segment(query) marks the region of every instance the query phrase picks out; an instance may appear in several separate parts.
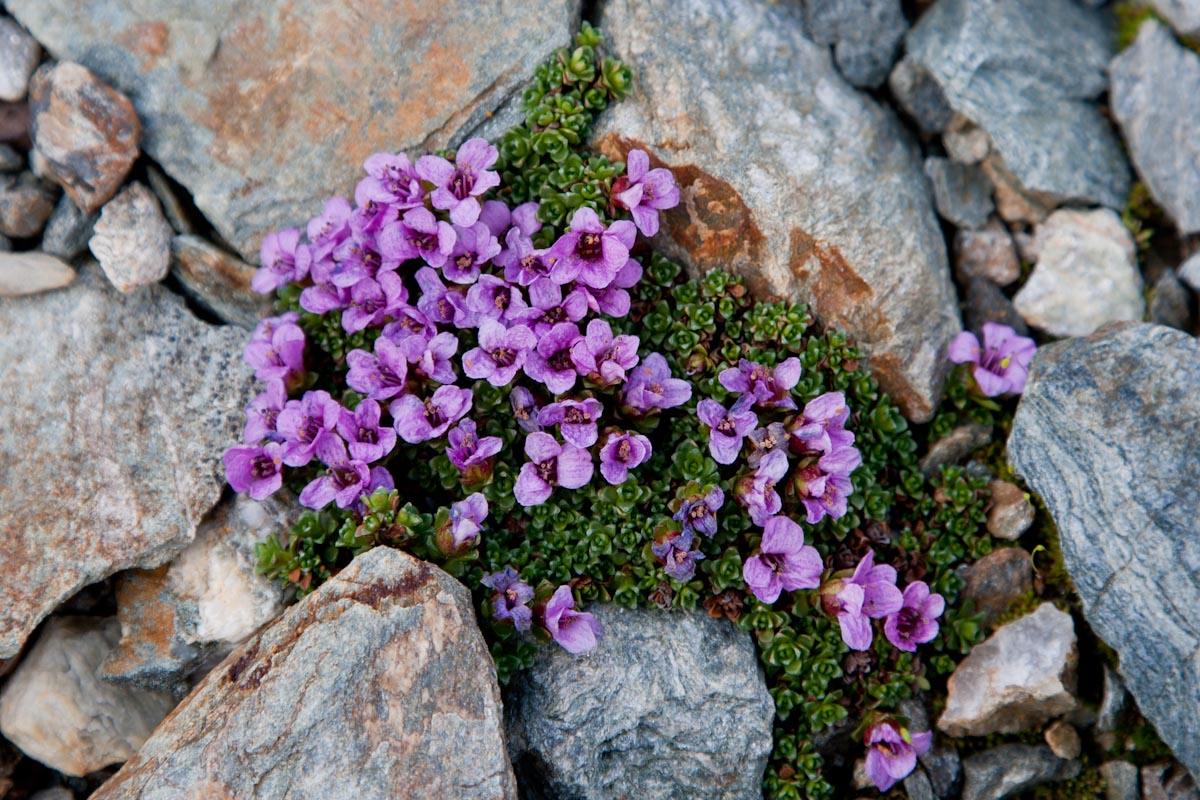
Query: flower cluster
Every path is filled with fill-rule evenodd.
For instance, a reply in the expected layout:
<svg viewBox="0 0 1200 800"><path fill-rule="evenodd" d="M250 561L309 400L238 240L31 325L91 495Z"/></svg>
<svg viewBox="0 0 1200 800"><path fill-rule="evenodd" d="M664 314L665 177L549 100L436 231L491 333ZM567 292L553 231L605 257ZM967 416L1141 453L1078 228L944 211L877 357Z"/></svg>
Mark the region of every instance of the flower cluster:
<svg viewBox="0 0 1200 800"><path fill-rule="evenodd" d="M838 621L843 641L853 650L866 651L873 641L871 619L885 619L884 630L889 643L901 650L914 652L919 644L927 643L936 637L939 629L938 619L945 609L944 597L931 591L923 581L911 582L902 593L896 585L897 573L891 565L874 563L874 551L868 551L853 571L837 572L819 587L824 611Z"/></svg>
<svg viewBox="0 0 1200 800"><path fill-rule="evenodd" d="M868 747L866 759L866 774L881 792L886 792L898 781L904 779L915 769L917 758L929 750L932 745L932 733L928 731L920 732L911 732L894 719L883 719L870 724L864 736L864 742Z"/></svg>

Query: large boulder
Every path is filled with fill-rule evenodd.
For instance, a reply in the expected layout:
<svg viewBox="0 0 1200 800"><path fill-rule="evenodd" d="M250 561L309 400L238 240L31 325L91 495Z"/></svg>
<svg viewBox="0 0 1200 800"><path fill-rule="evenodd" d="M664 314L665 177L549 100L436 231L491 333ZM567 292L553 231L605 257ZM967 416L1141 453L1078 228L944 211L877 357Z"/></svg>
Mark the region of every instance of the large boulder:
<svg viewBox="0 0 1200 800"><path fill-rule="evenodd" d="M1191 773L1200 775L1200 724L1195 712L1200 706L1200 620L1194 611L1200 604L1200 541L1197 537L1200 503L1200 346L1194 337L1170 328L1143 323L1108 327L1087 338L1074 339L1043 347L1035 358L1007 445L1012 465L1045 501L1058 527L1064 559L1093 630L1120 655L1121 672L1139 707Z"/></svg>
<svg viewBox="0 0 1200 800"><path fill-rule="evenodd" d="M946 366L945 349L960 327L945 249L917 148L894 116L848 85L835 70L828 50L806 39L800 7L738 0L612 0L604 5L600 22L618 54L638 70L632 95L600 117L593 142L604 154L621 159L635 146L648 151L654 164L671 166L681 189L681 206L665 214L656 245L700 274L717 267L741 273L758 295L807 302L823 324L847 331L867 353L872 371L910 419L929 420L939 397Z"/></svg>
<svg viewBox="0 0 1200 800"><path fill-rule="evenodd" d="M0 659L14 655L41 619L80 588L127 568L158 566L190 543L201 519L218 502L224 482L222 450L237 441L254 380L250 369L240 362L245 333L241 329L210 326L193 317L181 299L157 285L123 297L96 266L90 263L69 288L47 294L0 301L0 404L5 410L5 423L0 428L0 462L6 466L0 485L0 559L7 573L0 587Z"/></svg>
<svg viewBox="0 0 1200 800"><path fill-rule="evenodd" d="M469 591L443 571L401 552L383 547L368 551L231 655L205 678L122 769L93 796L93 800L166 800L183 796L357 800L369 798L460 798L464 800L516 800L516 788L505 747L499 690L490 653L477 626Z"/></svg>
<svg viewBox="0 0 1200 800"><path fill-rule="evenodd" d="M382 0L348 3L311 0L215 0L196 6L175 0L9 0L7 7L57 58L77 60L130 95L144 125L143 148L194 196L196 205L245 258L257 261L261 239L272 229L301 225L320 211L325 197L336 192L349 197L367 156L382 150L421 150L444 147L479 124L524 82L555 48L569 44L579 16L579 0L398 3Z"/></svg>

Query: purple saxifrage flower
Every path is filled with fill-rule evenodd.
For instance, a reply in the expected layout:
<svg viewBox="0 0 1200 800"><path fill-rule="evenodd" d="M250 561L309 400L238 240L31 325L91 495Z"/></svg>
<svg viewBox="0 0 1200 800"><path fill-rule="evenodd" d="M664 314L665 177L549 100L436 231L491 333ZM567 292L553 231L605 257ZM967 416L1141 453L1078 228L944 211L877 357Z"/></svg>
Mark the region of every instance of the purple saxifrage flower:
<svg viewBox="0 0 1200 800"><path fill-rule="evenodd" d="M625 402L631 408L638 411L671 408L687 402L692 395L692 387L688 381L671 377L665 357L658 353L652 353L644 359L638 367L632 370L625 384L624 391Z"/></svg>
<svg viewBox="0 0 1200 800"><path fill-rule="evenodd" d="M500 245L485 223L478 222L468 227L455 227L456 240L448 259L443 268L443 274L448 280L458 284L470 284L475 282L480 274L482 265L488 262L501 251Z"/></svg>
<svg viewBox="0 0 1200 800"><path fill-rule="evenodd" d="M792 429L792 436L796 438L803 449L829 453L838 448L848 447L854 443L854 434L844 429L844 425L850 414L843 392L830 392L821 395L806 404L797 425Z"/></svg>
<svg viewBox="0 0 1200 800"><path fill-rule="evenodd" d="M407 379L408 362L403 351L388 338L382 336L375 340L374 354L361 350L353 350L346 355L346 362L349 367L346 377L346 385L370 398L380 400L386 400L404 392Z"/></svg>
<svg viewBox="0 0 1200 800"><path fill-rule="evenodd" d="M463 500L452 504L444 528L437 533L437 541L440 550L447 556L459 555L472 547L478 542L482 524L489 512L488 504L483 494L476 492Z"/></svg>
<svg viewBox="0 0 1200 800"><path fill-rule="evenodd" d="M532 331L524 325L517 325L507 329L500 323L492 319L485 318L480 321L478 332L479 346L465 353L462 360L464 374L473 379L486 379L492 386L505 386L513 381L517 372L526 365L527 358L537 343L536 338Z"/></svg>
<svg viewBox="0 0 1200 800"><path fill-rule="evenodd" d="M594 319L588 322L585 336L571 347L571 359L578 373L598 385L607 386L614 385L625 380L628 372L637 365L639 359L637 349L640 343L639 337L630 335L613 336L610 324L606 320Z"/></svg>
<svg viewBox="0 0 1200 800"><path fill-rule="evenodd" d="M350 222L353 210L349 202L344 198L336 196L326 201L323 211L307 223L307 237L310 243L313 261L319 261L325 259L343 242L351 235Z"/></svg>
<svg viewBox="0 0 1200 800"><path fill-rule="evenodd" d="M839 448L821 456L816 461L798 470L792 482L797 494L805 508L808 522L813 525L826 516L836 519L841 518L847 511L847 497L854 492L850 474L862 464L861 453L852 446Z"/></svg>
<svg viewBox="0 0 1200 800"><path fill-rule="evenodd" d="M260 251L261 265L252 278L251 288L258 293L267 294L288 283L301 280L306 276L311 259L311 254L305 246L300 243L301 232L297 229L288 229L268 234L264 240Z"/></svg>
<svg viewBox="0 0 1200 800"><path fill-rule="evenodd" d="M318 457L329 469L327 474L317 477L304 488L299 497L301 504L314 509L322 508L335 500L339 508L352 507L366 491L371 479L371 470L364 461L350 458L341 439L333 435L320 437L316 452Z"/></svg>
<svg viewBox="0 0 1200 800"><path fill-rule="evenodd" d="M501 182L497 172L489 170L499 158L498 150L483 138L474 138L465 142L459 147L453 164L441 157L428 155L417 160L416 170L421 179L434 184L431 198L434 208L448 211L452 222L457 225L466 226L474 224L479 218L481 207L478 198Z"/></svg>
<svg viewBox="0 0 1200 800"><path fill-rule="evenodd" d="M457 377L450 358L457 352L458 339L452 332L442 332L429 339L418 336L405 337L398 346L410 366L410 371L417 377L441 384L453 383Z"/></svg>
<svg viewBox="0 0 1200 800"><path fill-rule="evenodd" d="M938 619L945 610L945 599L939 594L930 592L928 585L921 580L908 584L903 593L901 608L886 618L884 626L885 635L892 644L899 649L911 652L915 651L918 644L923 644L934 639L939 631Z"/></svg>
<svg viewBox="0 0 1200 800"><path fill-rule="evenodd" d="M597 424L604 407L598 399L590 398L581 401L570 399L549 404L540 410L538 420L539 424L544 427L559 425L562 437L571 444L581 448L588 448L598 440Z"/></svg>
<svg viewBox="0 0 1200 800"><path fill-rule="evenodd" d="M763 459L773 452L780 452L787 453L789 440L787 432L782 423L772 422L764 428L755 429L747 435L750 442L750 452L747 458L748 465L756 469Z"/></svg>
<svg viewBox="0 0 1200 800"><path fill-rule="evenodd" d="M528 433L539 431L540 427L537 421L539 407L532 393L526 388L518 386L512 389L510 393L510 403L514 417L517 421L519 426Z"/></svg>
<svg viewBox="0 0 1200 800"><path fill-rule="evenodd" d="M567 584L558 588L545 606L542 617L543 623L553 639L570 653L577 654L585 652L594 648L602 631L601 625L591 613L575 611L575 602L571 589Z"/></svg>
<svg viewBox="0 0 1200 800"><path fill-rule="evenodd" d="M786 474L789 466L787 456L783 451L775 450L761 459L755 471L741 480L738 495L739 501L748 511L755 524L764 525L767 520L779 513L782 507L782 500L775 488L778 483Z"/></svg>
<svg viewBox="0 0 1200 800"><path fill-rule="evenodd" d="M539 338L547 335L555 325L568 322L578 322L588 313L588 303L586 294L579 287L572 290L564 297L562 287L546 279L537 279L529 288L530 306L518 316L519 320L527 323Z"/></svg>
<svg viewBox="0 0 1200 800"><path fill-rule="evenodd" d="M1037 349L1033 339L1020 336L1010 327L989 322L982 325L983 343L982 347L974 334L966 331L959 333L949 347L948 358L955 363L974 363L972 373L981 392L989 398L1009 392L1016 394L1022 393L1026 382L1028 367Z"/></svg>
<svg viewBox="0 0 1200 800"><path fill-rule="evenodd" d="M504 269L504 277L507 281L523 286L528 286L540 278L545 279L549 276L552 259L548 254L548 250L536 248L529 237L516 227L508 231L505 238L506 247L495 259L495 263Z"/></svg>
<svg viewBox="0 0 1200 800"><path fill-rule="evenodd" d="M863 613L873 619L882 618L899 610L903 603L902 594L896 586L897 573L893 567L887 564L875 565L874 560L874 551L870 549L857 566L848 583L862 586L864 591Z"/></svg>
<svg viewBox="0 0 1200 800"><path fill-rule="evenodd" d="M896 571L889 565L874 565L874 551L868 551L850 577L834 578L821 587L823 607L826 613L837 618L840 624L843 641L853 650L864 651L870 647L873 637L870 619L884 617L899 610L903 603L901 592L895 587Z"/></svg>
<svg viewBox="0 0 1200 800"><path fill-rule="evenodd" d="M637 239L634 224L625 220L615 221L606 229L593 209L582 207L574 212L568 232L558 239L549 250L549 256L556 259L550 270L550 278L560 285L576 280L590 287L600 289L608 286L629 261L629 250Z"/></svg>
<svg viewBox="0 0 1200 800"><path fill-rule="evenodd" d="M918 757L928 751L932 744L932 731L912 732L904 731L896 721L888 720L871 725L865 733L864 742L868 747L865 766L867 776L881 792L886 792L897 782L904 779L915 769Z"/></svg>
<svg viewBox="0 0 1200 800"><path fill-rule="evenodd" d="M697 407L697 413L699 420L709 427L709 450L714 460L721 464L732 464L737 458L746 435L758 425L757 415L749 409L753 403L753 397L741 396L728 411L719 403L710 399L701 400Z"/></svg>
<svg viewBox="0 0 1200 800"><path fill-rule="evenodd" d="M614 183L612 194L615 204L630 211L639 230L647 237L654 236L659 230L658 211L673 208L679 204L680 194L672 173L666 168L649 169L649 155L644 151L635 149L628 152L626 174Z"/></svg>
<svg viewBox="0 0 1200 800"><path fill-rule="evenodd" d="M787 517L777 516L766 521L758 554L748 559L743 566L743 577L751 591L762 603L773 604L783 590L813 589L819 586L823 566L821 558L815 548L804 544L803 531L797 523Z"/></svg>
<svg viewBox="0 0 1200 800"><path fill-rule="evenodd" d="M277 417L277 430L284 438L284 463L294 467L303 466L309 463L316 454L321 440L331 434L337 424L342 408L326 391L307 391L300 400L289 401Z"/></svg>
<svg viewBox="0 0 1200 800"><path fill-rule="evenodd" d="M652 545L652 553L663 562L665 573L679 582L688 582L694 575L696 562L706 557L698 550L693 550L694 534L688 530L674 532L665 540L661 543Z"/></svg>
<svg viewBox="0 0 1200 800"><path fill-rule="evenodd" d="M555 486L561 486L568 489L577 489L587 484L593 475L595 469L589 452L569 444L559 444L549 433L535 432L528 435L525 442L525 454L531 460L522 466L514 488L514 496L522 506L530 507L542 504L549 498Z"/></svg>
<svg viewBox="0 0 1200 800"><path fill-rule="evenodd" d="M272 381L267 384L266 390L255 397L247 407L245 412L247 419L243 434L243 440L249 444L256 444L265 439L282 443L284 436L277 431L278 414L283 410L287 401L286 391L281 381Z"/></svg>
<svg viewBox="0 0 1200 800"><path fill-rule="evenodd" d="M519 633L531 630L532 610L528 605L534 596L532 588L519 578L517 571L508 565L504 570L483 577L480 582L494 591L491 600L494 620L511 622Z"/></svg>
<svg viewBox="0 0 1200 800"><path fill-rule="evenodd" d="M470 410L472 402L472 391L452 385L443 385L434 392L430 399L424 401L413 395L407 395L392 403L390 407L397 432L404 441L414 444L440 437Z"/></svg>
<svg viewBox="0 0 1200 800"><path fill-rule="evenodd" d="M718 377L721 384L730 392L753 395L756 405L766 408L796 409L796 405L790 394L792 388L798 383L802 368L798 357L791 357L777 365L773 370L761 364L742 359L737 367L732 367L722 371Z"/></svg>
<svg viewBox="0 0 1200 800"><path fill-rule="evenodd" d="M481 275L478 280L467 292L466 305L471 314L481 321L488 318L507 323L519 321L524 318L528 307L519 289L506 281L491 275Z"/></svg>
<svg viewBox="0 0 1200 800"><path fill-rule="evenodd" d="M724 505L724 491L719 487L714 487L706 495L696 494L684 499L679 509L674 515L674 520L680 522L685 530L691 530L710 537L715 536L717 529L717 523L716 512Z"/></svg>
<svg viewBox="0 0 1200 800"><path fill-rule="evenodd" d="M268 442L261 446L242 445L230 448L223 455L227 481L235 491L247 493L253 500L262 500L279 490L282 485L283 453L283 445L275 442Z"/></svg>
<svg viewBox="0 0 1200 800"><path fill-rule="evenodd" d="M467 475L474 469L481 468L490 458L498 453L502 447L502 440L497 436L479 437L476 424L473 420L464 419L455 427L449 430L448 437L447 456L451 462L462 474Z"/></svg>
<svg viewBox="0 0 1200 800"><path fill-rule="evenodd" d="M605 443L600 452L600 471L605 480L614 485L621 485L628 477L628 471L642 464L649 459L652 449L650 440L642 434L615 431L608 434Z"/></svg>
<svg viewBox="0 0 1200 800"><path fill-rule="evenodd" d="M407 301L407 292L400 277L393 272L379 273L376 279L362 278L350 288L350 301L342 316L342 325L345 332L352 333L370 326L377 327L382 326L386 318Z"/></svg>
<svg viewBox="0 0 1200 800"><path fill-rule="evenodd" d="M254 338L244 347L243 354L244 361L255 369L256 378L265 382L280 381L289 386L304 373L305 334L299 326L290 322L284 322L274 327L269 338Z"/></svg>
<svg viewBox="0 0 1200 800"><path fill-rule="evenodd" d="M376 153L368 158L363 166L368 176L359 183L356 192L356 200L363 205L368 201L393 207L399 210L406 210L420 206L424 200L424 191L420 178L406 154Z"/></svg>
<svg viewBox="0 0 1200 800"><path fill-rule="evenodd" d="M431 267L442 267L448 259L456 240L455 231L449 223L437 220L428 209L417 207L406 212L401 219L388 224L379 232L378 241L380 251L385 257L399 261L421 258Z"/></svg>
<svg viewBox="0 0 1200 800"><path fill-rule="evenodd" d="M550 392L558 395L570 390L576 382L577 374L570 356L572 346L580 337L578 329L573 323L564 322L554 325L549 332L537 342L536 348L529 353L523 370L532 379L544 384Z"/></svg>
<svg viewBox="0 0 1200 800"><path fill-rule="evenodd" d="M393 428L380 425L381 411L379 403L372 399L363 399L353 412L345 409L340 410L336 428L339 435L347 442L351 458L369 463L380 460L390 453L396 444L397 435Z"/></svg>

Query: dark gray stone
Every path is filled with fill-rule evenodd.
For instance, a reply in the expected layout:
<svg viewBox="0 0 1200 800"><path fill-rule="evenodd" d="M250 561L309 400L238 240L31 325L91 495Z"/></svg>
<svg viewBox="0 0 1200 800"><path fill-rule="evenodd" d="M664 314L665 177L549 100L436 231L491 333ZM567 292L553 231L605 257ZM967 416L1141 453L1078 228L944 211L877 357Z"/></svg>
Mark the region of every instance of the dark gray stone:
<svg viewBox="0 0 1200 800"><path fill-rule="evenodd" d="M934 795L942 800L957 798L962 776L961 763L958 753L954 746L946 743L935 734L932 747L919 757L920 762L929 781ZM901 702L898 707L899 713L909 719L910 730L916 732L932 731L923 699L918 696Z"/></svg>
<svg viewBox="0 0 1200 800"><path fill-rule="evenodd" d="M7 173L18 173L27 168L27 158L9 145L0 143L0 172Z"/></svg>
<svg viewBox="0 0 1200 800"><path fill-rule="evenodd" d="M923 770L918 768L905 779L903 784L909 800L934 800L934 795L931 782Z"/></svg>
<svg viewBox="0 0 1200 800"><path fill-rule="evenodd" d="M993 322L1012 327L1019 335L1028 335L1029 329L1025 321L1015 309L1012 302L999 287L990 281L983 278L967 278L966 283L964 309L965 327L978 335L984 323Z"/></svg>
<svg viewBox="0 0 1200 800"><path fill-rule="evenodd" d="M953 112L946 100L939 85L925 70L917 65L910 58L905 57L896 64L888 78L888 86L896 101L907 115L916 122L920 130L926 134L934 134L943 130L953 118Z"/></svg>
<svg viewBox="0 0 1200 800"><path fill-rule="evenodd" d="M1125 706L1127 691L1123 681L1118 673L1105 664L1102 701L1098 712L1096 724L1097 730L1103 732L1115 731L1118 726L1121 714Z"/></svg>
<svg viewBox="0 0 1200 800"><path fill-rule="evenodd" d="M1045 502L1058 527L1064 559L1094 632L1120 654L1122 675L1138 705L1179 759L1194 772L1200 770L1200 729L1195 711L1200 705L1200 620L1194 610L1200 603L1200 548L1196 536L1196 520L1200 518L1200 458L1200 344L1192 337L1161 325L1129 324L1110 327L1092 336L1043 346L1035 357L1008 443L1010 462Z"/></svg>
<svg viewBox="0 0 1200 800"><path fill-rule="evenodd" d="M959 228L974 229L984 227L994 207L991 198L992 185L979 168L942 158L932 157L925 160L925 171L932 183L936 207L941 216Z"/></svg>
<svg viewBox="0 0 1200 800"><path fill-rule="evenodd" d="M876 88L883 84L896 58L901 41L908 28L899 0L804 0L806 29L812 39L821 44L833 45L835 61L844 77L854 85L865 88Z"/></svg>
<svg viewBox="0 0 1200 800"><path fill-rule="evenodd" d="M1020 547L1005 547L993 552L971 565L962 575L966 582L962 598L972 600L977 613L983 613L985 621L990 624L1005 612L1018 600L1033 589L1033 572L1030 554Z"/></svg>
<svg viewBox="0 0 1200 800"><path fill-rule="evenodd" d="M761 793L761 779L771 747L774 710L750 637L725 620L716 620L699 611L665 613L656 609L629 610L607 604L592 609L604 627L604 634L594 651L576 657L553 645L540 649L534 666L522 673L506 695L506 714L510 749L522 785L540 787L548 797L599 800L620 796L688 800L747 798Z"/></svg>
<svg viewBox="0 0 1200 800"><path fill-rule="evenodd" d="M1010 744L993 748L965 759L963 763L965 778L962 800L1000 800L1047 782L1068 780L1077 776L1081 768L1078 761L1061 759L1055 756L1048 747Z"/></svg>
<svg viewBox="0 0 1200 800"><path fill-rule="evenodd" d="M1190 329L1192 318L1189 293L1172 271L1166 270L1155 285L1150 308L1150 321L1186 331Z"/></svg>
<svg viewBox="0 0 1200 800"><path fill-rule="evenodd" d="M49 219L43 232L42 249L49 254L68 260L72 260L87 251L88 243L93 233L95 224L99 217L99 213L86 214L80 210L68 196L64 195L59 201Z"/></svg>
<svg viewBox="0 0 1200 800"><path fill-rule="evenodd" d="M955 428L951 433L932 444L920 463L923 473L930 476L936 473L943 465L959 463L977 449L991 441L992 427L978 423L970 422Z"/></svg>
<svg viewBox="0 0 1200 800"><path fill-rule="evenodd" d="M26 172L18 176L0 175L0 233L11 238L29 238L41 233L54 209L58 193L57 187L39 180L32 172Z"/></svg>

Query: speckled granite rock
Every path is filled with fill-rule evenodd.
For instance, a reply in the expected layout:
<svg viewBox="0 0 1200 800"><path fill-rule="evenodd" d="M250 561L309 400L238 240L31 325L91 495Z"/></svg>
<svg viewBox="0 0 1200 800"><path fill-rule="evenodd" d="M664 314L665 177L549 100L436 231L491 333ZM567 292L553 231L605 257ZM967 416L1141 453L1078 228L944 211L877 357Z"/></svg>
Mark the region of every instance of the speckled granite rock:
<svg viewBox="0 0 1200 800"><path fill-rule="evenodd" d="M908 26L899 0L804 0L806 31L818 43L832 45L836 63L843 76L854 85L865 88L877 88L886 80Z"/></svg>

